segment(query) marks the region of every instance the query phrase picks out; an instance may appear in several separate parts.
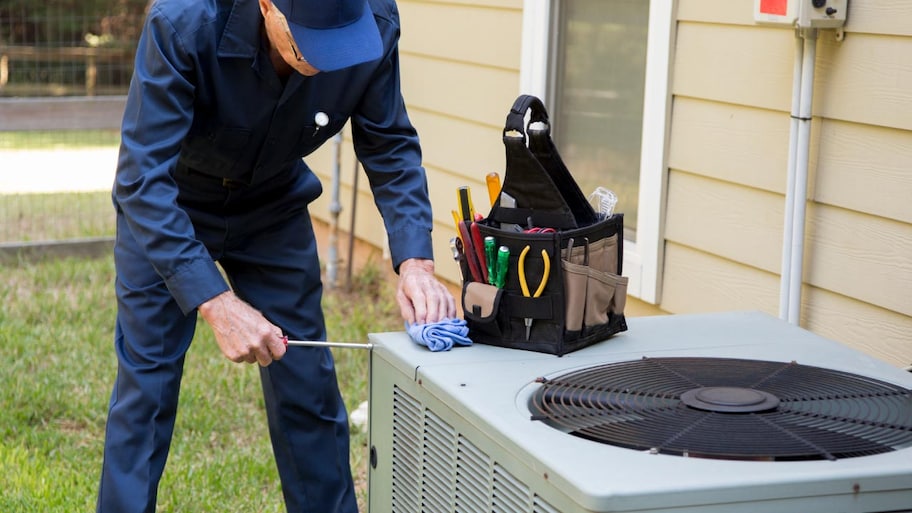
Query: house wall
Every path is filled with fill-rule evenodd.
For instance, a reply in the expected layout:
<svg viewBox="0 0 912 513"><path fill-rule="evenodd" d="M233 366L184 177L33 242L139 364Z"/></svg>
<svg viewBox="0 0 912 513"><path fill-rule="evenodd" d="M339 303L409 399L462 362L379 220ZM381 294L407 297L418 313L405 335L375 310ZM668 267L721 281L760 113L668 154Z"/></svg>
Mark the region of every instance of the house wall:
<svg viewBox="0 0 912 513"><path fill-rule="evenodd" d="M630 297L628 315L752 309L777 315L795 36L792 30L756 25L752 19L753 0L679 0L671 87L672 99L662 295L659 305L648 305ZM912 0L852 0L844 41L836 42L833 30L819 33L812 129L802 326L904 367L912 361L912 171L912 50ZM458 282L456 265L451 263L447 241L454 235L451 214L457 185L471 185L478 211L487 204L483 180L486 173L503 169L502 122L518 91L521 56L522 0L399 0L403 29L400 49L404 92L412 119L421 134L435 218L434 238L438 273L446 280ZM382 247L386 237L362 176L355 223L357 236ZM341 227L349 228L354 164L347 133L341 154ZM323 177L327 190L311 211L330 222L332 147L326 147L308 161Z"/></svg>
<svg viewBox="0 0 912 513"><path fill-rule="evenodd" d="M665 262L661 308L676 313L757 308L777 316L795 36L793 30L754 24L751 0L680 0L672 86L673 105L670 141ZM833 30L819 32L813 111L801 325L824 336L839 340L904 367L912 363L912 176L912 60L912 1L852 0L843 41L837 41Z"/></svg>

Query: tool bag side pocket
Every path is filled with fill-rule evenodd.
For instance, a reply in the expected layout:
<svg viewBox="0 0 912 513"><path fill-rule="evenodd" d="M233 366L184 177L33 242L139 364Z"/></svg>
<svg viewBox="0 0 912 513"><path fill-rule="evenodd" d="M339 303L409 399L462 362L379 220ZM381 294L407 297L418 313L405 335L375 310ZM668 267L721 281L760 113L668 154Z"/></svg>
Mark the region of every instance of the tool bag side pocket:
<svg viewBox="0 0 912 513"><path fill-rule="evenodd" d="M587 275L587 292L585 301L584 318L584 325L588 327L601 325L607 323L609 319L609 313L615 301L615 295L619 280L619 276L589 268Z"/></svg>
<svg viewBox="0 0 912 513"><path fill-rule="evenodd" d="M578 310L571 301L568 276L564 275L565 286L567 322L565 336L565 351L572 351L602 340L627 328L623 310L626 294L627 277L622 277L623 214L617 213L590 226L561 232L562 255L564 271L575 270L577 282L585 281L585 285L577 285L574 294L582 296L583 307ZM581 330L573 330L576 326L568 322L573 317L582 317Z"/></svg>
<svg viewBox="0 0 912 513"><path fill-rule="evenodd" d="M490 337L503 338L503 332L501 328L501 324L498 319L503 290L488 284L477 282L465 282L462 291L462 302L465 318L471 329Z"/></svg>
<svg viewBox="0 0 912 513"><path fill-rule="evenodd" d="M570 333L582 331L588 292L588 268L580 263L574 263L568 259L561 259L566 301L566 310L565 329Z"/></svg>
<svg viewBox="0 0 912 513"><path fill-rule="evenodd" d="M608 273L619 274L618 270L622 257L618 250L618 246L621 233L616 233L589 244L589 251L588 266L595 270Z"/></svg>

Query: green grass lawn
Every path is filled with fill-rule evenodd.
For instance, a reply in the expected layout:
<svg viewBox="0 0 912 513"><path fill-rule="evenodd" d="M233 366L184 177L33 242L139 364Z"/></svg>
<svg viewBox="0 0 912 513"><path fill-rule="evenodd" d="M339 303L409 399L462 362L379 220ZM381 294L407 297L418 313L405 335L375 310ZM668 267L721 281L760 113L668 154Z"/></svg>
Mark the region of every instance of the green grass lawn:
<svg viewBox="0 0 912 513"><path fill-rule="evenodd" d="M21 513L93 511L101 460L105 415L116 366L112 344L114 315L113 264L110 258L53 260L0 265L0 295L5 301L0 313L0 344L7 352L0 374L0 511ZM178 420L167 468L159 491L159 512L284 512L278 478L272 458L257 370L253 365L231 363L221 355L210 330L202 321L186 362ZM352 293L328 290L324 302L330 339L365 342L367 333L402 329L392 286L375 266L368 265L356 275ZM335 349L339 378L349 411L368 398L367 351ZM353 429L352 460L361 504L366 500L367 433Z"/></svg>
<svg viewBox="0 0 912 513"><path fill-rule="evenodd" d="M110 191L64 193L0 194L0 242L26 242L95 237L113 237L115 229L115 214Z"/></svg>

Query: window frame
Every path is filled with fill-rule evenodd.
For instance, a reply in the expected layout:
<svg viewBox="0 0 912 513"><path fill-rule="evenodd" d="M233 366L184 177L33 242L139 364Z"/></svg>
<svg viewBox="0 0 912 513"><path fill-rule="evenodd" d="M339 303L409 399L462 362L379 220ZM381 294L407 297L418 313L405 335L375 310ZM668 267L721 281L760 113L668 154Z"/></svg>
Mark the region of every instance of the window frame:
<svg viewBox="0 0 912 513"><path fill-rule="evenodd" d="M675 23L676 0L650 0L649 10L641 150L638 204L637 241L624 240L624 275L629 278L628 294L650 304L659 304L661 300L661 282L664 254L664 215L666 200L668 137L670 130L671 104L671 70ZM520 92L552 100L556 78L551 71L551 49L556 47L559 40L555 20L560 0L524 0L523 9L522 45L520 68Z"/></svg>

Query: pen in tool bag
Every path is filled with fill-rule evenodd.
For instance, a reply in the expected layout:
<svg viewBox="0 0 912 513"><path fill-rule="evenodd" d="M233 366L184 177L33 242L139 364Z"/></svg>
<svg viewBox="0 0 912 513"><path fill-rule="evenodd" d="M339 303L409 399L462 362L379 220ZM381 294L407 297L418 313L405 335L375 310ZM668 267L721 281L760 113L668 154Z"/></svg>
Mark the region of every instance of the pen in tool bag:
<svg viewBox="0 0 912 513"><path fill-rule="evenodd" d="M518 266L520 285L524 296L536 298L540 297L546 285L550 272L550 257L546 249L542 249L541 254L544 265L541 281L534 293L530 293L528 286L525 263L527 255L532 247L526 245L520 254ZM531 328L533 319L527 316L524 320L526 331L526 341L530 339Z"/></svg>

